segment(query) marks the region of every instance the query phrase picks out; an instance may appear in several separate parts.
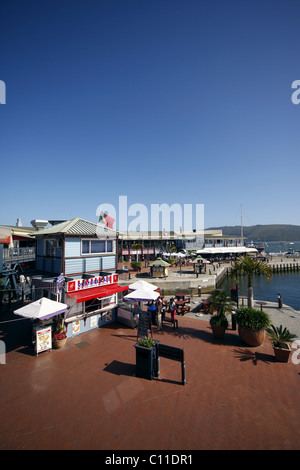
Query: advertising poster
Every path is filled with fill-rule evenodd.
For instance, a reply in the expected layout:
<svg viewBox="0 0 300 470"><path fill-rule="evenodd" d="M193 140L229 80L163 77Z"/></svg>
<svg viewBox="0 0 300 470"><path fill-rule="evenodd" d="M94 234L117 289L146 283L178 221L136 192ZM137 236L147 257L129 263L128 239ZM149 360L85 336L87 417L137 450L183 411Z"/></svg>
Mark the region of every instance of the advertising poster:
<svg viewBox="0 0 300 470"><path fill-rule="evenodd" d="M36 350L37 354L44 351L51 349L52 349L52 335L51 326L40 329L39 328L36 332Z"/></svg>
<svg viewBox="0 0 300 470"><path fill-rule="evenodd" d="M77 321L73 322L72 326L73 330L73 334L79 333L80 331L80 321Z"/></svg>
<svg viewBox="0 0 300 470"><path fill-rule="evenodd" d="M91 328L96 327L97 327L97 315L95 315L91 317L90 320L90 326Z"/></svg>

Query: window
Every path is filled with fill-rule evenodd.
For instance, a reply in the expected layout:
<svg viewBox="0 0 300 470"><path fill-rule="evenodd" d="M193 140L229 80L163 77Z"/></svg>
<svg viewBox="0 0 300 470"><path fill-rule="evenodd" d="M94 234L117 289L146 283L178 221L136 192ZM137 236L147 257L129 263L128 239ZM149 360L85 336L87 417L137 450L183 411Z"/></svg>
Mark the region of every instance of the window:
<svg viewBox="0 0 300 470"><path fill-rule="evenodd" d="M105 246L106 242L101 240L92 240L91 243L91 253L102 253L106 251Z"/></svg>
<svg viewBox="0 0 300 470"><path fill-rule="evenodd" d="M82 240L81 251L81 255L88 254L93 254L112 253L113 251L113 241L111 240L102 240L96 239L98 240Z"/></svg>
<svg viewBox="0 0 300 470"><path fill-rule="evenodd" d="M82 243L82 254L90 253L89 252L89 245L91 243L87 240L83 240Z"/></svg>

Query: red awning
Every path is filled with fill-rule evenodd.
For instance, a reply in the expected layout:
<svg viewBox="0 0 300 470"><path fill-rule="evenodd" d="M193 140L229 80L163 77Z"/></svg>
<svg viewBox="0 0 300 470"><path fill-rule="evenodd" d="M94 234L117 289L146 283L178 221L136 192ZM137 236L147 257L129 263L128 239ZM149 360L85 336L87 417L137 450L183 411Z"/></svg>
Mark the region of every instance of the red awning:
<svg viewBox="0 0 300 470"><path fill-rule="evenodd" d="M89 300L96 298L100 298L108 296L118 292L125 291L129 289L127 285L123 287L117 284L112 284L114 285L102 286L104 287L91 288L75 292L69 293L67 294L72 298L76 299L77 303Z"/></svg>

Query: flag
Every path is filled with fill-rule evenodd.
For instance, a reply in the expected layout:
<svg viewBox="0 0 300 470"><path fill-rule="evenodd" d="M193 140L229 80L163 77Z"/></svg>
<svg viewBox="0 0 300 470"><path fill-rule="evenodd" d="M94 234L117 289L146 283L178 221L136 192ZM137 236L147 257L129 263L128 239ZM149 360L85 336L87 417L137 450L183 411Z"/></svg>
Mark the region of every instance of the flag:
<svg viewBox="0 0 300 470"><path fill-rule="evenodd" d="M107 227L111 229L113 229L113 225L115 221L115 219L114 219L107 214L105 214L104 217L105 221L104 222Z"/></svg>

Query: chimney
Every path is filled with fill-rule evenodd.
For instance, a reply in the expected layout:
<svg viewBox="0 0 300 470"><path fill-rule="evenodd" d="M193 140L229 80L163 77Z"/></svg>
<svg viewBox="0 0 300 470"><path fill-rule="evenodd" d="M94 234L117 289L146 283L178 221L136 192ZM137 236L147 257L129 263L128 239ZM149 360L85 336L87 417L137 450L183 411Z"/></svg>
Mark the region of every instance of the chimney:
<svg viewBox="0 0 300 470"><path fill-rule="evenodd" d="M17 218L17 221L16 226L21 227L22 226L22 222L21 218Z"/></svg>

